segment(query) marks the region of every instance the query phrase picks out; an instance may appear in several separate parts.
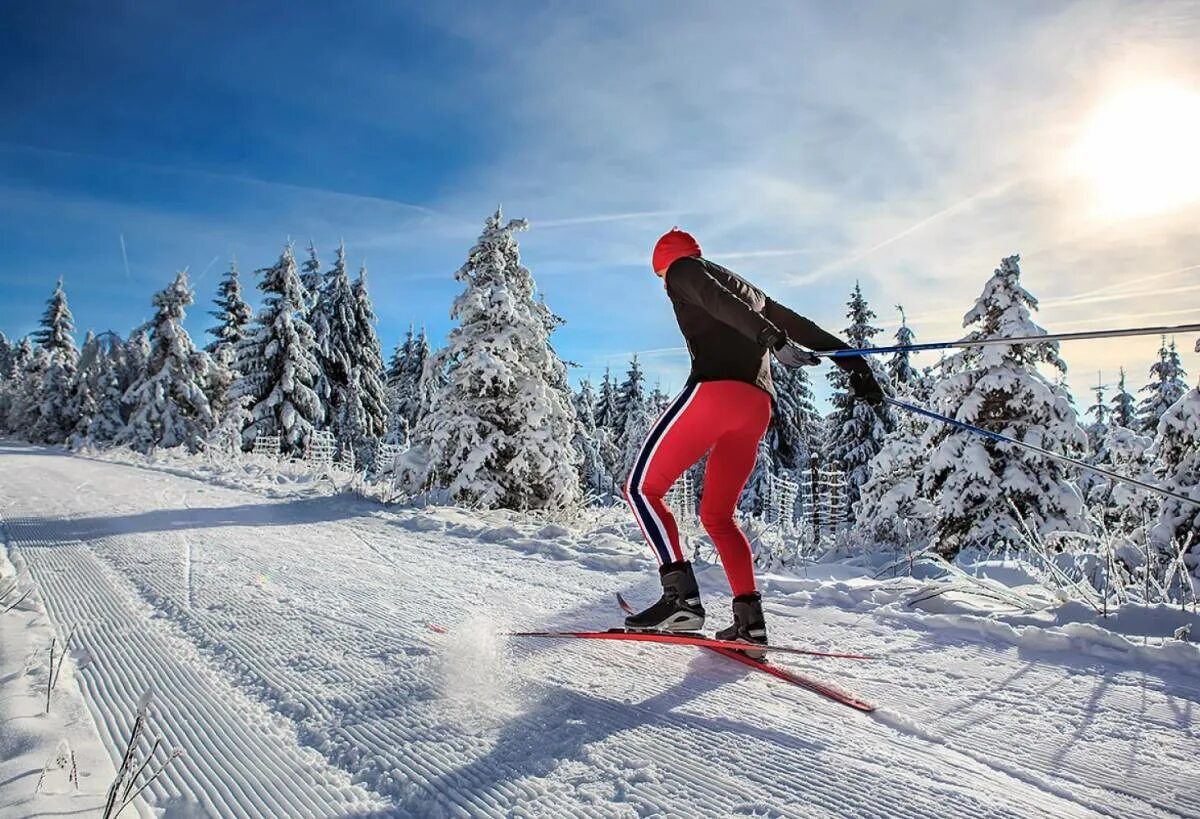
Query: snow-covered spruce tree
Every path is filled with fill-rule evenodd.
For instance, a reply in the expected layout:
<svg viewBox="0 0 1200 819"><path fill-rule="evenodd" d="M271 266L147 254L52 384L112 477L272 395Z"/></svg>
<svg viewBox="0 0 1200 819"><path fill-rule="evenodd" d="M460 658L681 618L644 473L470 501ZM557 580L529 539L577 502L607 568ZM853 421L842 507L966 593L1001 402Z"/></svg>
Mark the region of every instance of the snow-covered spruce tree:
<svg viewBox="0 0 1200 819"><path fill-rule="evenodd" d="M1137 425L1139 430L1145 434L1153 436L1157 433L1159 421L1168 409L1176 403L1188 390L1185 373L1174 339L1169 343L1164 335L1159 352L1159 360L1149 368L1151 381L1139 391L1146 394L1138 406Z"/></svg>
<svg viewBox="0 0 1200 819"><path fill-rule="evenodd" d="M931 424L922 443L931 452L922 478L936 505L938 550L949 557L968 545L990 550L1005 544L1021 546L1020 525L1009 506L1010 500L1031 530L1042 535L1060 531L1082 531L1081 499L1073 470L1057 461L1031 451L942 424ZM1068 398L1037 369L1042 364L1062 373L1066 368L1055 341L989 346L966 350L948 359L943 380L935 387L930 400L937 412L1059 453L1085 444L1086 438ZM974 327L968 339L1045 335L1045 331L1030 318L1038 301L1020 285L1019 256L1004 258L973 307L964 317L964 327Z"/></svg>
<svg viewBox="0 0 1200 819"><path fill-rule="evenodd" d="M102 359L98 377L97 406L82 440L93 446L106 447L114 444L120 437L125 427L124 406L124 398L125 390L122 388L118 362L113 356L106 356Z"/></svg>
<svg viewBox="0 0 1200 819"><path fill-rule="evenodd" d="M285 246L278 262L271 267L260 270L264 305L255 320L254 331L239 355L239 378L232 391L233 399L247 399L251 420L243 432L243 445L250 446L257 435L280 435L281 452L287 454L301 451L310 434L323 419L323 409L314 388L318 374L318 366L313 353L313 333L304 316L305 292L298 276L291 243Z"/></svg>
<svg viewBox="0 0 1200 819"><path fill-rule="evenodd" d="M828 378L833 390L831 399L834 409L826 421L827 438L825 456L845 473L846 497L852 520L862 484L867 480L870 462L881 449L891 425L889 414L885 408L877 408L851 397L849 390L849 378L842 368L831 368ZM882 331L869 323L875 316L862 293L860 285L857 281L847 304L850 324L844 331L848 345L859 348L872 346L872 339ZM876 376L881 382L887 378L876 370ZM868 361L874 369L875 363Z"/></svg>
<svg viewBox="0 0 1200 819"><path fill-rule="evenodd" d="M5 417L1 420L7 432L27 439L33 426L37 421L40 407L39 392L41 381L49 360L48 354L42 349L33 345L30 337L26 336L17 345L11 361L7 404Z"/></svg>
<svg viewBox="0 0 1200 819"><path fill-rule="evenodd" d="M333 427L335 438L342 439L338 430L339 418L343 417L342 408L349 394L353 369L358 363L358 323L353 289L346 265L345 248L340 244L333 267L327 272L321 295L321 302L313 317L318 326L314 332L316 358L321 372L315 387L325 406L326 421Z"/></svg>
<svg viewBox="0 0 1200 819"><path fill-rule="evenodd" d="M422 379L426 361L430 352L426 330L422 328L420 335L415 335L414 327L411 323L403 342L397 345L388 368L387 377L389 416L388 442L399 443L407 439L407 430L414 429L422 414Z"/></svg>
<svg viewBox="0 0 1200 819"><path fill-rule="evenodd" d="M124 345L122 362L119 368L123 392L142 379L146 372L150 354L149 333L150 325L143 325L133 330Z"/></svg>
<svg viewBox="0 0 1200 819"><path fill-rule="evenodd" d="M769 441L778 473L790 480L801 480L810 467L811 454L821 451L823 422L813 393L810 379L806 368L786 368L772 360L772 377L776 386L777 398L774 406L771 423L765 436Z"/></svg>
<svg viewBox="0 0 1200 819"><path fill-rule="evenodd" d="M2 331L0 331L0 383L4 382L10 375L14 345L10 342Z"/></svg>
<svg viewBox="0 0 1200 819"><path fill-rule="evenodd" d="M1111 413L1110 418L1111 424L1129 429L1137 428L1136 402L1126 387L1126 378L1125 371L1122 366L1119 371L1119 379L1116 392L1111 399Z"/></svg>
<svg viewBox="0 0 1200 819"><path fill-rule="evenodd" d="M77 361L78 353L73 336L75 328L61 277L57 281L55 289L47 303L47 307L41 319L40 328L33 335L34 341L48 353L52 362L68 364L73 370Z"/></svg>
<svg viewBox="0 0 1200 819"><path fill-rule="evenodd" d="M885 366L890 383L897 394L910 397L920 402L925 400L928 390L922 374L911 365L911 351L899 350L892 354ZM901 323L894 337L895 346L912 346L915 342L915 335L907 323L905 312L901 305L895 305L900 315Z"/></svg>
<svg viewBox="0 0 1200 819"><path fill-rule="evenodd" d="M625 380L618 386L616 396L616 411L614 417L614 424L620 436L620 443L623 447L627 443L624 437L624 430L627 425L627 416L634 409L641 411L646 403L645 377L636 353L631 358Z"/></svg>
<svg viewBox="0 0 1200 819"><path fill-rule="evenodd" d="M78 359L78 352L73 336L74 326L62 280L59 278L40 323L40 329L34 333L34 339L47 356L46 366L37 389L36 419L29 428L32 440L52 444L63 443L74 429L75 419L70 416L70 396Z"/></svg>
<svg viewBox="0 0 1200 819"><path fill-rule="evenodd" d="M580 478L584 491L595 496L610 491L614 484L612 478L603 458L594 413L597 397L590 380L585 378L581 383L580 390L573 397L576 414L576 425L573 443L580 458Z"/></svg>
<svg viewBox="0 0 1200 819"><path fill-rule="evenodd" d="M881 546L893 550L907 549L918 551L927 545L932 532L934 511L924 484L924 471L929 455L923 441L930 425L924 418L913 413L898 413L894 428L887 436L880 451L870 462L867 479L860 488L860 497L855 509L854 542L861 548L868 550ZM924 381L905 386L920 388Z"/></svg>
<svg viewBox="0 0 1200 819"><path fill-rule="evenodd" d="M1103 384L1098 382L1092 390L1095 395L1095 402L1087 409L1085 414L1091 419L1084 429L1087 434L1091 451L1096 452L1100 449L1108 430L1111 411L1105 400Z"/></svg>
<svg viewBox="0 0 1200 819"><path fill-rule="evenodd" d="M617 477L623 478L631 471L634 460L653 419L647 420L646 416L652 412L648 405L648 397L645 390L644 373L635 353L632 357L624 380L617 389L616 400L616 411L614 419L616 436L615 441L616 445L622 453L621 462L617 471Z"/></svg>
<svg viewBox="0 0 1200 819"><path fill-rule="evenodd" d="M69 392L67 413L74 421L74 426L67 436L67 443L74 448L87 444L87 434L95 414L103 390L102 373L105 357L101 342L90 329L80 350L76 371Z"/></svg>
<svg viewBox="0 0 1200 819"><path fill-rule="evenodd" d="M1163 488L1200 501L1200 387L1186 391L1162 416L1154 443L1147 454L1153 460L1153 468ZM1151 542L1163 550L1174 552L1176 545L1191 542L1189 550L1189 568L1194 571L1200 568L1200 506L1169 498L1163 500L1158 518L1150 533Z"/></svg>
<svg viewBox="0 0 1200 819"><path fill-rule="evenodd" d="M671 396L664 391L661 386L661 382L656 382L654 389L651 392L648 399L651 410L657 415L665 411L671 400Z"/></svg>
<svg viewBox="0 0 1200 819"><path fill-rule="evenodd" d="M417 445L402 472L416 489L429 481L448 490L455 500L488 508L501 507L519 510L568 507L579 501L578 457L574 449L575 414L566 385L566 367L551 347L549 334L556 321L543 302L535 298L536 286L530 271L521 264L515 232L528 226L522 219L505 222L499 208L486 222L483 232L455 277L466 286L452 306L451 317L459 322L449 333L447 345L428 359L426 385L443 372L446 380L414 434Z"/></svg>
<svg viewBox="0 0 1200 819"><path fill-rule="evenodd" d="M319 309L323 285L325 278L321 272L321 267L317 251L311 239L308 248L308 257L302 264L300 270L300 278L306 294L306 316L311 326L316 326L315 314Z"/></svg>
<svg viewBox="0 0 1200 819"><path fill-rule="evenodd" d="M611 368L606 366L604 376L601 382L596 402L594 415L597 426L609 429L617 429L618 421L618 409L617 386L611 375Z"/></svg>
<svg viewBox="0 0 1200 819"><path fill-rule="evenodd" d="M386 376L386 384L389 388L394 387L399 383L405 371L405 363L413 348L414 342L414 326L411 322L403 341L397 343L388 364Z"/></svg>
<svg viewBox="0 0 1200 819"><path fill-rule="evenodd" d="M217 295L214 301L216 309L208 313L219 321L215 326L205 332L215 338L205 349L215 357L227 351L228 360L232 362L234 353L249 333L253 312L249 304L243 300L236 260L233 260L218 287Z"/></svg>
<svg viewBox="0 0 1200 819"><path fill-rule="evenodd" d="M145 375L126 392L125 403L132 409L129 423L120 438L121 442L144 453L154 449L182 446L193 452L201 449L215 423L205 387L211 362L208 354L196 348L183 326L187 308L194 300L186 272L180 271L170 285L153 297L156 314L151 322L149 336L150 350Z"/></svg>
<svg viewBox="0 0 1200 819"><path fill-rule="evenodd" d="M1109 479L1093 473L1088 473L1079 479L1089 508L1103 523L1105 531L1113 534L1129 536L1141 531L1146 521L1152 519L1157 508L1157 496L1126 483ZM1090 462L1119 474L1154 482L1148 454L1153 439L1116 424L1110 424Z"/></svg>
<svg viewBox="0 0 1200 819"><path fill-rule="evenodd" d="M353 424L343 427L339 419L335 421L335 437L342 448L349 447L355 452L355 463L367 466L373 466L377 442L384 438L387 431L389 410L386 390L383 383L384 367L382 349L374 327L376 319L368 291L366 269L364 265L352 287L352 300L354 359L350 388L345 395L342 405L352 402L356 405L342 413L338 418L353 419Z"/></svg>
<svg viewBox="0 0 1200 819"><path fill-rule="evenodd" d="M600 383L594 411L598 442L604 463L610 474L616 477L621 468L622 459L618 441L622 430L618 427L617 386L612 377L610 368L606 366L603 378Z"/></svg>

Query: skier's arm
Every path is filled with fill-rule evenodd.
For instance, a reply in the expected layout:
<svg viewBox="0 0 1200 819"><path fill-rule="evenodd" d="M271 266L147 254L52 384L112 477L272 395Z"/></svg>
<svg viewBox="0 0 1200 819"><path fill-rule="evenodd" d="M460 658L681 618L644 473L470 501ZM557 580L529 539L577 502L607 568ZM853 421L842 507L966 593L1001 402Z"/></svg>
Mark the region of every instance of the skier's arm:
<svg viewBox="0 0 1200 819"><path fill-rule="evenodd" d="M666 286L669 292L701 307L712 316L762 346L772 348L785 339L784 332L775 324L748 304L711 275L700 262L690 258L677 261L670 268L666 277Z"/></svg>
<svg viewBox="0 0 1200 819"><path fill-rule="evenodd" d="M769 320L784 330L790 340L815 351L824 351L849 349L849 345L837 337L821 328L809 319L800 315L767 297L764 313ZM860 356L834 358L832 362L849 373L862 372L874 379L869 366Z"/></svg>

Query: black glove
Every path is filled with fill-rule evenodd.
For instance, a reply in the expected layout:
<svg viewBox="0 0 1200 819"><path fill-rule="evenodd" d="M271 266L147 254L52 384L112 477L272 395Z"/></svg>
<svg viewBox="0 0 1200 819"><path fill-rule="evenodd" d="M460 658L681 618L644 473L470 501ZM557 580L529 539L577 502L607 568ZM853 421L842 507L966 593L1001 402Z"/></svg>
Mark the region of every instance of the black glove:
<svg viewBox="0 0 1200 819"><path fill-rule="evenodd" d="M863 401L875 407L881 406L884 402L885 395L879 383L869 369L859 369L851 372L849 379L850 393L853 399Z"/></svg>
<svg viewBox="0 0 1200 819"><path fill-rule="evenodd" d="M819 358L811 352L793 343L785 337L773 350L776 360L782 365L789 368L808 366L816 366L819 362Z"/></svg>

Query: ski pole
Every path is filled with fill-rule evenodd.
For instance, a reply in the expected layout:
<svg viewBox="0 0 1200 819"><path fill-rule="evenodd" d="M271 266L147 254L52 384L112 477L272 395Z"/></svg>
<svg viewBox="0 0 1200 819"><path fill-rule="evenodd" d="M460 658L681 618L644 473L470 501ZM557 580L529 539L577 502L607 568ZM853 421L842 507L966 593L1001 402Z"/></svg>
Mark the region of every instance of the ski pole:
<svg viewBox="0 0 1200 819"><path fill-rule="evenodd" d="M1008 443L1104 476L1114 480L1126 483L1190 505L1200 506L1200 500L1130 477L1027 443L1005 435L988 430L945 416L922 407L885 396L885 402L891 405L961 429L975 433L996 441Z"/></svg>
<svg viewBox="0 0 1200 819"><path fill-rule="evenodd" d="M812 353L818 357L841 358L901 352L913 352L1005 344L1018 344L1048 341L1064 341L1154 335L1170 335L1196 331L1200 332L1200 324L1187 324L1183 325L1103 330L1016 337L985 338L973 340L963 339L947 342L932 342L909 345L817 351Z"/></svg>

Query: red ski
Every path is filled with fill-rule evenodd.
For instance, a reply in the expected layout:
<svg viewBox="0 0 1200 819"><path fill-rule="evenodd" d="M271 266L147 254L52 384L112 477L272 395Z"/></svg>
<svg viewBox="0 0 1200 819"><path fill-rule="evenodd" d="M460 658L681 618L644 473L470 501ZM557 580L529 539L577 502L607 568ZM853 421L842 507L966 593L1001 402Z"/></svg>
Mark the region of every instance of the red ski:
<svg viewBox="0 0 1200 819"><path fill-rule="evenodd" d="M722 640L689 633L649 631L628 631L616 629L607 631L553 631L507 632L502 636L549 638L553 639L572 638L651 642L684 645L720 650L761 650L774 653L857 660L870 660L875 658L866 655L829 652L782 646L765 646L755 643Z"/></svg>
<svg viewBox="0 0 1200 819"><path fill-rule="evenodd" d="M766 673L785 681L865 713L871 713L876 707L855 695L820 681L747 656L739 650L709 647L711 651L741 663L746 666Z"/></svg>

